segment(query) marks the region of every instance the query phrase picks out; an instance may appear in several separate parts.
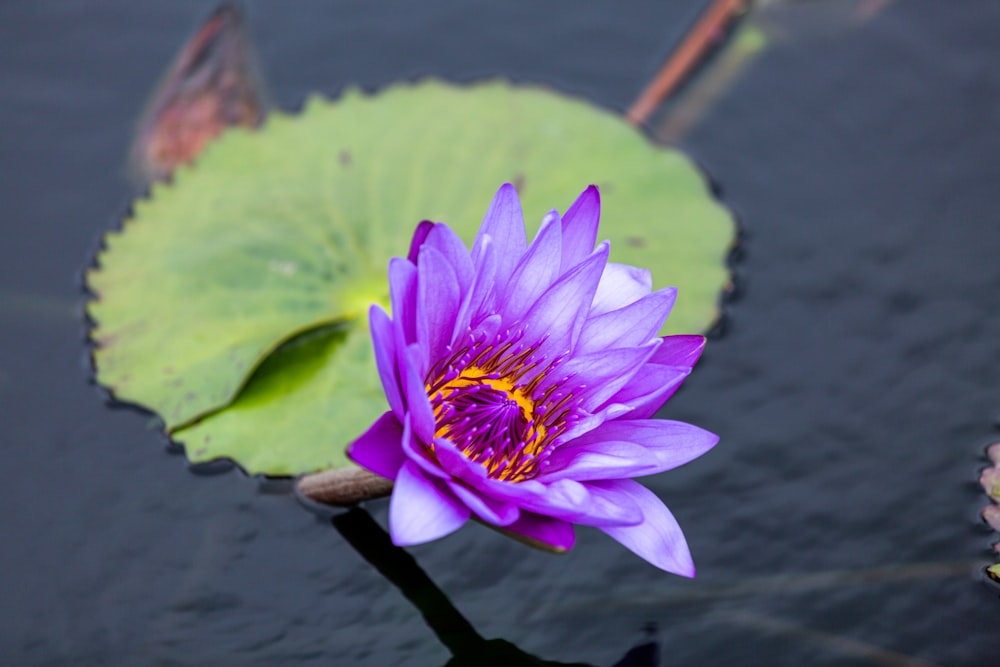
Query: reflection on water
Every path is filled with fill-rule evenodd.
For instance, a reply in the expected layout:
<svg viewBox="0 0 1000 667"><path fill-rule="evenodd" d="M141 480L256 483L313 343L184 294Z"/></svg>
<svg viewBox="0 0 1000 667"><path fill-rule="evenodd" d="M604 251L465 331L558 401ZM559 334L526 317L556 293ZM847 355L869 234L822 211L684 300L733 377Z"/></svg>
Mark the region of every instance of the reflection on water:
<svg viewBox="0 0 1000 667"><path fill-rule="evenodd" d="M995 560L995 535L981 523L983 449L994 441L1000 359L1000 228L997 224L1000 136L995 130L1000 2L973 0L962 3L791 1L769 5L769 46L700 89L701 72L676 100L704 101L680 140L706 165L747 227L746 255L737 266L746 294L730 306L731 328L709 346L704 362L666 416L705 424L724 438L716 454L666 479L646 479L690 525L700 576L692 583L661 581L583 530L576 550L559 558L531 553L475 525L420 552L421 561L470 618L549 657L612 665L647 621L659 623L666 665L845 665L924 663L976 667L996 656L999 589L984 587L980 559ZM280 496L263 495L236 473L207 480L188 475L181 460L165 459L146 415L100 414L98 396L80 378L82 339L75 274L131 196L119 172L139 102L200 11L187 3L0 3L0 160L5 208L0 230L0 432L7 480L0 490L7 540L0 552L0 645L7 662L18 665L434 665L449 659L406 599L385 593L385 582L342 541ZM296 8L260 0L251 15L280 107L293 110L311 89L334 94L350 83L373 89L418 73L462 81L500 74L584 95L602 106L622 111L662 64L685 20L709 3L479 3L474 12L447 2L296 3ZM886 8L855 31L844 7Z"/></svg>
<svg viewBox="0 0 1000 667"><path fill-rule="evenodd" d="M807 3L789 0L712 0L688 29L681 34L668 59L627 111L629 121L637 125L647 125L654 114L660 116L652 133L659 142L676 145L717 104L740 77L771 44L802 40L810 35L857 27L877 17L892 0L840 0L826 3L822 17L817 16L815 0ZM802 4L809 4L803 16L799 16Z"/></svg>
<svg viewBox="0 0 1000 667"><path fill-rule="evenodd" d="M390 537L364 509L356 508L332 518L333 525L350 544L381 574L400 590L407 599L420 611L429 627L454 656L445 667L498 667L541 666L593 667L585 663L570 663L547 661L526 653L513 644L503 639L484 639L462 615L406 551L392 544ZM631 649L612 667L656 667L659 663L659 652L657 643L649 642Z"/></svg>

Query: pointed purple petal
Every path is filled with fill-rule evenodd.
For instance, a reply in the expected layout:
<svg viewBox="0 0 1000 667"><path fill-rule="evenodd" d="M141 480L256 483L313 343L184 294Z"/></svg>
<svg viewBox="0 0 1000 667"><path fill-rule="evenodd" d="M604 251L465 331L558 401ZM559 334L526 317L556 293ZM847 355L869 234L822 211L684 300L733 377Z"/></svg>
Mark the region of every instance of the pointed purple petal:
<svg viewBox="0 0 1000 667"><path fill-rule="evenodd" d="M415 265L408 260L396 257L390 260L388 272L391 298L391 314L395 324L401 331L405 344L413 343L416 339L417 270Z"/></svg>
<svg viewBox="0 0 1000 667"><path fill-rule="evenodd" d="M480 265L482 239L486 236L491 237L496 246L498 275L510 276L516 264L525 251L527 244L521 205L516 189L508 182L499 188L484 218L472 251L472 258L477 267Z"/></svg>
<svg viewBox="0 0 1000 667"><path fill-rule="evenodd" d="M540 229L545 226L551 224L555 222L560 222L560 228L562 228L560 216L558 210L553 209L546 213L543 217L541 222ZM587 254L589 255L589 250Z"/></svg>
<svg viewBox="0 0 1000 667"><path fill-rule="evenodd" d="M661 364L669 366L693 367L703 352L706 342L706 337L699 335L674 335L664 337L664 343L651 360L651 363Z"/></svg>
<svg viewBox="0 0 1000 667"><path fill-rule="evenodd" d="M593 305L591 311L591 316L597 315L624 307L651 293L652 285L651 275L648 270L622 264L608 263L605 269L593 299Z"/></svg>
<svg viewBox="0 0 1000 667"><path fill-rule="evenodd" d="M588 257L593 250L596 242L600 212L600 196L596 185L589 185L579 196L562 217L562 251L559 273L564 273Z"/></svg>
<svg viewBox="0 0 1000 667"><path fill-rule="evenodd" d="M444 480L450 479L452 475L444 471L430 452L426 445L417 441L414 437L411 425L411 417L407 415L403 424L402 449L407 458L417 464L425 474Z"/></svg>
<svg viewBox="0 0 1000 667"><path fill-rule="evenodd" d="M447 484L454 495L461 501L481 520L494 526L508 526L519 518L520 511L515 505L495 500L477 493L468 488L460 482L448 480Z"/></svg>
<svg viewBox="0 0 1000 667"><path fill-rule="evenodd" d="M481 464L473 461L463 455L451 441L444 438L434 438L435 455L441 466L448 474L473 486L477 486L486 478L487 472L485 467Z"/></svg>
<svg viewBox="0 0 1000 667"><path fill-rule="evenodd" d="M623 406L619 408L612 406L606 406L596 412L589 412L585 410L579 410L575 420L571 423L566 431L556 439L556 444L560 447L593 430L605 422L631 412L630 408Z"/></svg>
<svg viewBox="0 0 1000 667"><path fill-rule="evenodd" d="M529 542L536 542L560 552L565 552L572 548L575 542L574 528L571 523L526 511L521 511L519 519L502 530L506 532L513 533Z"/></svg>
<svg viewBox="0 0 1000 667"><path fill-rule="evenodd" d="M414 462L408 460L402 466L395 480L389 507L389 523L392 542L399 547L423 543L442 537L458 529L470 517L470 510L449 492L446 486L434 482L423 475Z"/></svg>
<svg viewBox="0 0 1000 667"><path fill-rule="evenodd" d="M460 303L461 298L457 276L445 256L436 249L426 244L420 250L418 266L418 301L417 330L418 340L425 343L430 360L437 360L444 356L449 345Z"/></svg>
<svg viewBox="0 0 1000 667"><path fill-rule="evenodd" d="M425 220L419 223L415 229L408 254L407 259L414 264L418 263L419 250L425 241L428 235L434 226L433 222Z"/></svg>
<svg viewBox="0 0 1000 667"><path fill-rule="evenodd" d="M402 448L403 428L392 412L386 412L363 434L347 447L347 454L357 464L379 475L391 480L395 479L406 458Z"/></svg>
<svg viewBox="0 0 1000 667"><path fill-rule="evenodd" d="M648 363L633 376L632 380L610 399L602 408L616 404L630 406L630 419L646 419L653 416L676 391L691 372L690 368L683 368Z"/></svg>
<svg viewBox="0 0 1000 667"><path fill-rule="evenodd" d="M630 497L613 489L596 488L570 479L558 480L550 484L543 484L535 479L515 483L486 479L472 481L469 485L493 498L509 502L526 510L567 521L588 525L630 525L642 521L641 513Z"/></svg>
<svg viewBox="0 0 1000 667"><path fill-rule="evenodd" d="M653 338L662 327L676 299L677 288L668 287L648 295L622 308L593 317L586 321L576 353L583 354L603 349L641 345Z"/></svg>
<svg viewBox="0 0 1000 667"><path fill-rule="evenodd" d="M505 322L511 323L519 319L538 298L558 277L559 261L561 250L561 229L557 218L543 223L536 237L501 290L502 295L498 302L498 308Z"/></svg>
<svg viewBox="0 0 1000 667"><path fill-rule="evenodd" d="M576 445L570 443L556 449L546 462L545 470L537 479L541 482L546 483L561 479L575 479L580 481L630 478L658 473L661 468L655 455L644 447L634 443L619 441L610 442L593 442Z"/></svg>
<svg viewBox="0 0 1000 667"><path fill-rule="evenodd" d="M475 270L468 249L458 235L446 225L438 223L434 225L428 234L425 245L433 248L443 255L454 272L460 288L465 289L471 284Z"/></svg>
<svg viewBox="0 0 1000 667"><path fill-rule="evenodd" d="M676 392L690 372L704 348L705 340L704 336L680 335L664 337L663 344L654 354L645 367L634 376L632 381L611 398L606 405L621 404L631 406L632 410L631 419L642 419L650 417Z"/></svg>
<svg viewBox="0 0 1000 667"><path fill-rule="evenodd" d="M489 237L485 237L482 242L480 262L477 271L475 271L471 286L466 291L456 319L453 332L453 340L462 335L479 319L480 313L492 312L495 305L495 296L496 256L493 242Z"/></svg>
<svg viewBox="0 0 1000 667"><path fill-rule="evenodd" d="M583 484L591 497L587 507L581 508L584 514L573 522L595 526L631 525L640 521L637 517L638 506L634 503L630 494L624 493L609 482L587 482ZM570 480L564 480L555 484L565 483Z"/></svg>
<svg viewBox="0 0 1000 667"><path fill-rule="evenodd" d="M394 342L393 325L387 314L380 306L372 305L369 310L369 322L373 343L376 366L389 404L397 419L401 419L405 412L405 408L400 387L400 380L396 365L396 351Z"/></svg>
<svg viewBox="0 0 1000 667"><path fill-rule="evenodd" d="M405 350L407 362L406 367L401 369L408 414L412 421L412 425L415 435L421 442L428 443L433 439L436 423L421 373L416 369L421 353L419 344L412 344Z"/></svg>
<svg viewBox="0 0 1000 667"><path fill-rule="evenodd" d="M564 385L571 387L576 403L585 410L594 410L623 388L643 366L661 343L658 338L643 346L605 350L574 357L560 367L558 372L539 385L539 390L544 391L551 382L558 382L560 378L567 378Z"/></svg>
<svg viewBox="0 0 1000 667"><path fill-rule="evenodd" d="M660 569L686 577L695 577L695 566L683 534L675 518L657 496L640 484L631 480L615 480L599 483L605 486L614 487L621 492L627 493L641 509L644 519L640 524L629 526L598 526L601 530L641 557Z"/></svg>
<svg viewBox="0 0 1000 667"><path fill-rule="evenodd" d="M609 247L605 241L588 258L558 279L538 300L525 315L523 321L526 343L537 344L536 355L543 359L550 359L573 350L588 313L589 307L606 261Z"/></svg>
<svg viewBox="0 0 1000 667"><path fill-rule="evenodd" d="M696 426L679 421L652 419L625 420L620 419L606 422L597 428L569 443L564 444L560 449L567 450L564 456L569 456L574 448L583 448L589 450L613 442L634 443L646 449L656 460L660 472L678 467L702 455L713 447L718 441L718 436Z"/></svg>

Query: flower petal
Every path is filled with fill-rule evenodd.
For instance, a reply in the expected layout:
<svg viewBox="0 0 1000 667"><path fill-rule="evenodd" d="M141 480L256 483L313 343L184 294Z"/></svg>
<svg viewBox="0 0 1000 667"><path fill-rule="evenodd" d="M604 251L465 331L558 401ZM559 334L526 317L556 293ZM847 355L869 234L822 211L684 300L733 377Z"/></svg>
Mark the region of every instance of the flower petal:
<svg viewBox="0 0 1000 667"><path fill-rule="evenodd" d="M514 504L498 501L473 491L460 482L448 480L447 485L457 498L461 501L480 519L489 524L497 526L508 526L519 518L520 510Z"/></svg>
<svg viewBox="0 0 1000 667"><path fill-rule="evenodd" d="M591 316L597 315L624 307L651 293L652 287L651 273L647 270L628 265L613 263L607 263L594 297L591 312Z"/></svg>
<svg viewBox="0 0 1000 667"><path fill-rule="evenodd" d="M700 456L712 448L718 441L718 436L696 426L678 421L654 419L629 420L620 419L606 422L597 428L571 442L560 446L560 456L571 458L576 447L590 452L596 447L606 447L615 442L634 443L647 450L656 460L660 472L678 467Z"/></svg>
<svg viewBox="0 0 1000 667"><path fill-rule="evenodd" d="M473 461L463 455L451 441L445 438L434 438L434 454L443 470L454 477L475 486L479 485L481 481L486 479L487 472L485 467L481 464Z"/></svg>
<svg viewBox="0 0 1000 667"><path fill-rule="evenodd" d="M472 483L476 489L496 499L508 501L526 510L566 521L588 525L631 525L642 521L642 514L630 497L615 490L583 484L571 479L561 479L546 485L534 479L513 483L486 478Z"/></svg>
<svg viewBox="0 0 1000 667"><path fill-rule="evenodd" d="M405 408L400 387L400 379L396 364L396 351L393 330L393 324L383 309L377 305L372 305L369 310L369 324L373 342L373 346L376 365L384 391L391 409L398 419L402 419L405 412Z"/></svg>
<svg viewBox="0 0 1000 667"><path fill-rule="evenodd" d="M509 276L525 251L527 244L521 205L516 189L509 183L505 183L497 191L483 220L472 250L472 258L475 265L479 268L482 257L482 241L485 236L491 237L496 246L498 276Z"/></svg>
<svg viewBox="0 0 1000 667"><path fill-rule="evenodd" d="M428 235L435 225L433 222L425 220L419 223L415 229L408 254L407 259L414 264L417 264L420 248L425 241Z"/></svg>
<svg viewBox="0 0 1000 667"><path fill-rule="evenodd" d="M599 483L607 487L614 487L620 492L628 494L641 509L644 519L640 524L628 526L597 526L603 531L632 551L655 566L666 571L687 577L695 577L695 566L683 534L675 518L658 497L639 483L631 480L615 480Z"/></svg>
<svg viewBox="0 0 1000 667"><path fill-rule="evenodd" d="M550 383L559 381L559 378L568 378L563 381L566 393L572 393L578 405L588 411L595 409L624 387L643 366L661 344L658 338L643 346L604 350L574 357L562 365L558 372L539 385L539 389L543 391Z"/></svg>
<svg viewBox="0 0 1000 667"><path fill-rule="evenodd" d="M462 289L471 284L475 271L468 248L457 234L445 224L434 224L427 236L425 245L433 248L443 255L454 272L460 289Z"/></svg>
<svg viewBox="0 0 1000 667"><path fill-rule="evenodd" d="M478 267L474 274L471 285L465 293L456 318L452 338L456 339L477 323L480 313L492 312L495 306L495 298L496 256L494 244L488 235L482 238L480 259Z"/></svg>
<svg viewBox="0 0 1000 667"><path fill-rule="evenodd" d="M621 308L589 318L586 322L576 352L582 354L604 349L641 345L653 338L662 327L676 299L677 288L668 287L645 296L630 304Z"/></svg>
<svg viewBox="0 0 1000 667"><path fill-rule="evenodd" d="M572 523L526 511L521 511L518 520L511 524L504 527L501 532L511 533L529 543L539 543L558 552L565 552L572 548L575 542L575 535Z"/></svg>
<svg viewBox="0 0 1000 667"><path fill-rule="evenodd" d="M606 405L596 412L591 412L584 410L579 410L575 420L569 426L567 430L556 439L555 446L561 446L595 429L606 421L617 418L631 412L631 408L627 406Z"/></svg>
<svg viewBox="0 0 1000 667"><path fill-rule="evenodd" d="M579 196L566 212L561 221L562 235L562 252L559 273L564 273L588 257L593 250L596 242L600 215L600 196L596 185L589 185Z"/></svg>
<svg viewBox="0 0 1000 667"><path fill-rule="evenodd" d="M653 416L656 411L677 391L692 369L647 363L641 370L632 377L632 381L624 386L620 391L607 401L603 408L616 404L629 406L630 419L645 419Z"/></svg>
<svg viewBox="0 0 1000 667"><path fill-rule="evenodd" d="M391 298L391 314L396 327L401 331L404 344L415 342L416 338L417 269L415 265L408 260L396 257L390 260L388 272Z"/></svg>
<svg viewBox="0 0 1000 667"><path fill-rule="evenodd" d="M405 350L406 366L400 369L403 382L404 395L407 406L408 415L412 421L412 425L415 435L421 442L428 443L433 439L436 424L432 408L429 401L423 379L423 374L418 368L422 353L419 344L412 344Z"/></svg>
<svg viewBox="0 0 1000 667"><path fill-rule="evenodd" d="M650 417L672 396L691 372L691 368L697 361L705 345L705 337L696 335L664 336L663 343L650 359L646 366L633 377L632 381L611 398L606 405L617 403L631 406L632 410L631 419L642 419Z"/></svg>
<svg viewBox="0 0 1000 667"><path fill-rule="evenodd" d="M571 351L576 343L586 318L593 295L607 259L609 247L605 241L586 259L561 277L541 295L524 317L523 322L526 343L536 346L536 355L542 359L551 359Z"/></svg>
<svg viewBox="0 0 1000 667"><path fill-rule="evenodd" d="M553 209L546 213L543 217L541 222L540 229L545 226L560 221L560 217L559 213L557 209ZM563 225L560 224L560 230ZM587 254L589 255L589 250ZM537 239L537 233L536 236Z"/></svg>
<svg viewBox="0 0 1000 667"><path fill-rule="evenodd" d="M547 217L540 228L538 233L512 274L502 287L502 295L498 303L498 308L505 322L513 322L522 316L535 302L538 298L558 277L561 251L561 227L557 218Z"/></svg>
<svg viewBox="0 0 1000 667"><path fill-rule="evenodd" d="M545 470L537 479L545 484L559 479L575 479L579 481L629 478L639 476L654 474L662 470L655 455L644 447L638 444L624 441L598 441L575 445L571 443L555 449L547 460Z"/></svg>
<svg viewBox="0 0 1000 667"><path fill-rule="evenodd" d="M436 360L442 357L451 343L451 338L461 299L461 294L456 274L445 255L426 243L420 250L418 265L418 298L417 333L418 339L426 344L429 359Z"/></svg>
<svg viewBox="0 0 1000 667"><path fill-rule="evenodd" d="M663 345L652 358L651 363L692 368L701 356L706 343L706 337L699 335L675 335L664 337Z"/></svg>
<svg viewBox="0 0 1000 667"><path fill-rule="evenodd" d="M416 440L413 435L410 416L408 414L403 424L402 449L406 457L418 465L424 473L442 480L449 480L452 476L442 468L426 446Z"/></svg>
<svg viewBox="0 0 1000 667"><path fill-rule="evenodd" d="M399 547L427 542L444 536L458 529L470 517L470 510L453 495L447 487L434 482L423 475L415 463L408 460L402 466L395 480L389 507L389 523L392 542Z"/></svg>
<svg viewBox="0 0 1000 667"><path fill-rule="evenodd" d="M386 412L363 434L348 446L347 454L357 464L379 475L391 480L395 479L406 458L402 448L403 428L392 412Z"/></svg>

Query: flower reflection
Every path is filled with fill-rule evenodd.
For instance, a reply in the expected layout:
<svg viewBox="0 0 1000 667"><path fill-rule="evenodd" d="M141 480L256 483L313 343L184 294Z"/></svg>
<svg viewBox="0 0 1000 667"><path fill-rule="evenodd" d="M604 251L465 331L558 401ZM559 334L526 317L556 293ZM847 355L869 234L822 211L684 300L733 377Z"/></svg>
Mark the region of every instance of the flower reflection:
<svg viewBox="0 0 1000 667"><path fill-rule="evenodd" d="M444 667L519 667L523 666L544 667L593 667L586 663L566 663L544 660L525 652L506 640L483 638L463 616L406 551L392 544L389 536L367 512L358 507L332 518L333 525L349 543L381 574L400 590L409 601L415 605L438 638L454 656ZM633 648L611 667L654 667L659 664L659 646L655 643L649 642Z"/></svg>

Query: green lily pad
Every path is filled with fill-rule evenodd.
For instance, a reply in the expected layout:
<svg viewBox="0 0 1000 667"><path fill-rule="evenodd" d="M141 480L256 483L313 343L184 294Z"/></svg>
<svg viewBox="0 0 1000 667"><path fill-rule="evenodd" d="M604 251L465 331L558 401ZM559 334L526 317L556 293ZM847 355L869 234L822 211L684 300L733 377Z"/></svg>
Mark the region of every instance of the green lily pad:
<svg viewBox="0 0 1000 667"><path fill-rule="evenodd" d="M713 200L700 173L678 152L654 146L618 116L549 91L497 82L459 87L437 82L392 86L373 96L352 89L335 102L314 97L299 115L272 114L258 133L234 129L209 147L193 168L180 168L172 185L156 185L119 232L111 232L88 279L97 380L120 400L138 404L160 414L171 437L186 444L194 461L230 456L252 473L293 474L341 464L343 447L385 408L366 341L365 313L370 302L387 303L386 265L390 256L406 254L413 227L424 218L448 223L469 243L496 188L506 180L518 186L530 228L551 208L565 209L588 183L598 183L602 193L601 237L612 240L612 260L651 268L656 286L676 285L681 293L665 333L705 331L716 318L719 291L729 281L724 259L735 230L729 214ZM335 323L345 323L340 336L274 351L302 333Z"/></svg>
<svg viewBox="0 0 1000 667"><path fill-rule="evenodd" d="M236 459L247 472L274 475L291 475L305 471L341 467L349 463L343 446L370 426L386 409L382 387L377 373L373 372L374 359L366 320L359 318L349 324L323 328L296 338L285 344L265 359L233 403L224 410L173 434L173 440L185 445L188 458L195 463L224 457Z"/></svg>

